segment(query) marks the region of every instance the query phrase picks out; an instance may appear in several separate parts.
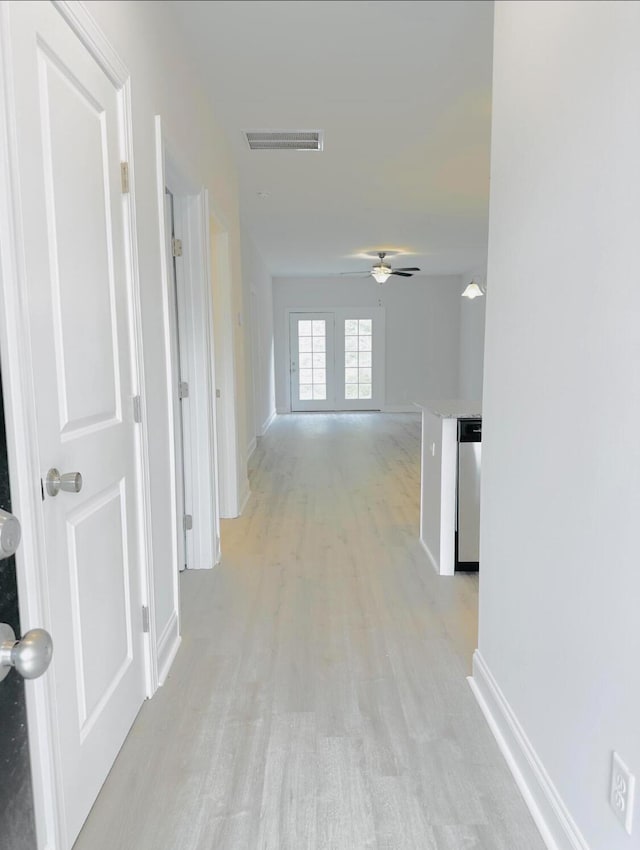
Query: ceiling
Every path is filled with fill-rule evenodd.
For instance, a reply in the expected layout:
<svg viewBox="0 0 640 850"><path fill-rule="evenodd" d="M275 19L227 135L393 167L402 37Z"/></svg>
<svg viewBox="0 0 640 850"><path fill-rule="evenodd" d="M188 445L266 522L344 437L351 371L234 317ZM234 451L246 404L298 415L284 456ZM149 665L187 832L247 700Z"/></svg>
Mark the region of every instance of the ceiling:
<svg viewBox="0 0 640 850"><path fill-rule="evenodd" d="M482 0L435 0L427 1L303 0L223 2L216 0L182 0L164 6L176 16L213 103L214 111L231 142L239 172L241 218L271 272L283 276L322 276L369 267L370 260L357 256L369 251L396 250L395 265L416 265L429 274L462 273L486 264L488 209L493 3ZM324 151L249 151L243 130L323 129Z"/></svg>

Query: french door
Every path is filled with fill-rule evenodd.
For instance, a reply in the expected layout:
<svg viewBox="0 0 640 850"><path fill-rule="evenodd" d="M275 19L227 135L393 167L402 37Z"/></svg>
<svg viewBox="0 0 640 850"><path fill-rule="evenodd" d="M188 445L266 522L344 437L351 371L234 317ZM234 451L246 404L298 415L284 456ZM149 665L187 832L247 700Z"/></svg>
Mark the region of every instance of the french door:
<svg viewBox="0 0 640 850"><path fill-rule="evenodd" d="M292 411L318 411L335 409L335 386L334 317L333 313L290 313L290 343L291 407Z"/></svg>
<svg viewBox="0 0 640 850"><path fill-rule="evenodd" d="M329 312L290 312L290 347L291 411L350 410L381 410L384 397L384 308L337 308Z"/></svg>

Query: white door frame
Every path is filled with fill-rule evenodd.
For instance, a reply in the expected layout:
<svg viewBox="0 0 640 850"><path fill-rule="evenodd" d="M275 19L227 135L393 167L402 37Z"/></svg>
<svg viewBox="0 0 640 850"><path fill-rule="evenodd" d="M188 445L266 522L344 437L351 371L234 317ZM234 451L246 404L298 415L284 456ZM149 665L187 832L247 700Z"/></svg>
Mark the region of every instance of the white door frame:
<svg viewBox="0 0 640 850"><path fill-rule="evenodd" d="M246 429L240 424L237 389L236 337L242 323L242 315L235 311L233 294L232 249L228 225L219 211L215 209L210 199L210 220L212 271L215 292L214 309L217 313L214 325L216 332L215 346L216 354L216 405L218 428L217 433L219 466L220 516L224 518L235 518L242 513L250 495L246 464L246 445L240 445L240 436Z"/></svg>
<svg viewBox="0 0 640 850"><path fill-rule="evenodd" d="M44 528L42 516L35 399L33 393L30 327L23 256L25 240L21 223L20 200L17 184L18 162L15 132L15 105L11 91L11 48L8 25L9 7L4 3L0 8L0 350L2 357L8 449L13 509L22 522L22 542L16 557L20 615L23 632L37 626L49 628L48 581L42 565L46 562ZM150 527L148 432L144 413L145 385L142 352L142 330L136 233L135 172L133 159L130 74L81 4L53 0L54 6L120 93L124 159L129 163L130 192L123 196L128 275L130 280L132 326L133 392L141 397L143 414L136 441L135 489L140 521L140 535L138 543L139 578L143 604L150 605L153 574ZM59 793L60 756L55 737L55 697L50 676L25 683L37 837L39 850L56 850L63 845L65 832L63 809ZM154 664L149 635L144 638L147 695L154 691Z"/></svg>
<svg viewBox="0 0 640 850"><path fill-rule="evenodd" d="M249 337L251 373L253 400L253 429L246 456L250 458L257 445L257 438L261 436L263 423L261 417L263 390L260 382L263 378L262 357L262 329L259 311L259 292L251 285L250 290L249 321Z"/></svg>
<svg viewBox="0 0 640 850"><path fill-rule="evenodd" d="M184 461L185 511L193 516L193 530L187 533L186 563L190 569L210 569L220 560L220 543L217 441L212 293L208 226L209 216L207 190L193 187L180 165L180 158L169 147L163 135L161 117L156 115L156 155L159 222L161 245L167 246L170 238L164 216L165 186L173 192L176 233L181 235L183 251L179 280L178 303L182 368L182 379L189 383L189 396L184 403ZM172 484L172 513L177 518L173 534L173 551L177 600L178 567L183 561L182 517L179 516L178 477L174 456L169 466ZM175 351L167 345L166 373L171 443L175 444L177 426L175 405L176 389L173 385ZM170 315L173 308L173 274L169 268L167 252L162 251L163 308L166 338L170 340Z"/></svg>

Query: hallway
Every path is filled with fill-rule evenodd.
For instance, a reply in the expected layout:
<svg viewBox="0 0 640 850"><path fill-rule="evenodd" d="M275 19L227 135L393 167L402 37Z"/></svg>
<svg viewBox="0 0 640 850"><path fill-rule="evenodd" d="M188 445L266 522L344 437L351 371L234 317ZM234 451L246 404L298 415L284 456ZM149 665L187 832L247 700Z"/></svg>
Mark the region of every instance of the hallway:
<svg viewBox="0 0 640 850"><path fill-rule="evenodd" d="M418 414L306 414L278 417L251 459L251 499L242 518L223 523L223 563L213 571L187 572L181 576L183 642L168 681L151 702L146 702L75 846L76 850L463 850L543 850L543 843L465 680L477 641L477 576L436 577L418 543L420 420Z"/></svg>

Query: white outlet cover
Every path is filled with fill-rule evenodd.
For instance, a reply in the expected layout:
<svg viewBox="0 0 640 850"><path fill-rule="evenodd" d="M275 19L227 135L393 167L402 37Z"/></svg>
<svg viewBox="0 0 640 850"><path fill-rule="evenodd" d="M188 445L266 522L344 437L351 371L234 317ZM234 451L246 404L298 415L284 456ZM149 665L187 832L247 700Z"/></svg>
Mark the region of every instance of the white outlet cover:
<svg viewBox="0 0 640 850"><path fill-rule="evenodd" d="M627 832L631 835L634 803L635 777L615 750L612 755L612 763L610 797L610 805Z"/></svg>

